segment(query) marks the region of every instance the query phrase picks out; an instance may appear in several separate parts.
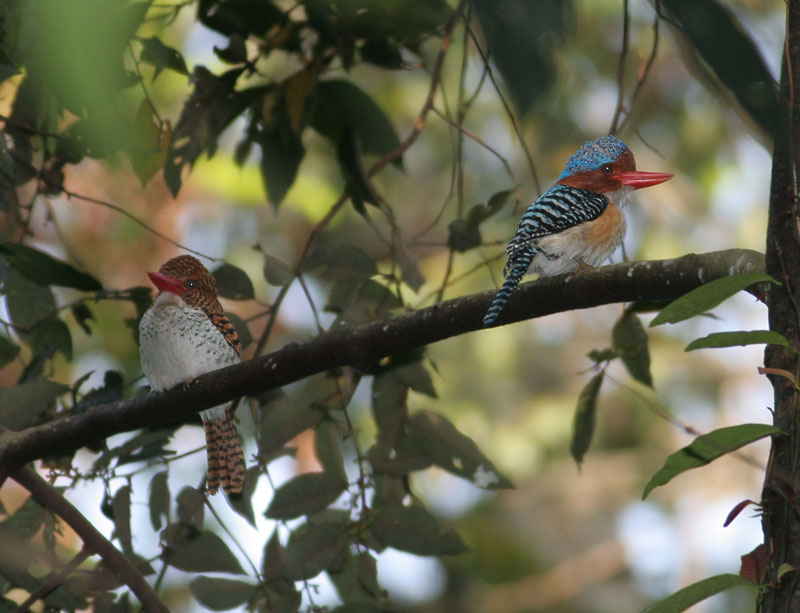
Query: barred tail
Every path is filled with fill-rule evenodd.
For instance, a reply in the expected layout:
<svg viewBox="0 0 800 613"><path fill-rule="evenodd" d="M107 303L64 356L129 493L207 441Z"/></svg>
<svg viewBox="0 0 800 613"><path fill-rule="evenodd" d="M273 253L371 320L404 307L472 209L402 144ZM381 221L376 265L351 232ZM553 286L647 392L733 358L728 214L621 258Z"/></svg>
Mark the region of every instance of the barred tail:
<svg viewBox="0 0 800 613"><path fill-rule="evenodd" d="M488 327L494 324L496 320L505 307L510 297L519 284L521 280L526 273L531 263L536 252L533 248L527 247L519 252L512 264L511 260L507 266L511 268L501 288L497 293L486 314L483 320L484 327Z"/></svg>
<svg viewBox="0 0 800 613"><path fill-rule="evenodd" d="M221 484L225 494L237 494L242 492L243 488L245 469L244 455L241 442L235 428L232 415L229 411L225 411L224 417L203 419L206 436L208 464L207 490L210 495L216 494Z"/></svg>

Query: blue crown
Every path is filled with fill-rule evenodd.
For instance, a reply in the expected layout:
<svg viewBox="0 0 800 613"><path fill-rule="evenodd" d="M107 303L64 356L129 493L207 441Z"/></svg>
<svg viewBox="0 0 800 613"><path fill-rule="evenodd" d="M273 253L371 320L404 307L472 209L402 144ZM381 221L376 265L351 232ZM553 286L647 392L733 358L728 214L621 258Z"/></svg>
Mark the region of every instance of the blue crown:
<svg viewBox="0 0 800 613"><path fill-rule="evenodd" d="M557 180L561 180L574 174L597 169L606 164L615 162L628 148L624 142L614 136L606 136L587 142L571 156L567 160L565 168Z"/></svg>

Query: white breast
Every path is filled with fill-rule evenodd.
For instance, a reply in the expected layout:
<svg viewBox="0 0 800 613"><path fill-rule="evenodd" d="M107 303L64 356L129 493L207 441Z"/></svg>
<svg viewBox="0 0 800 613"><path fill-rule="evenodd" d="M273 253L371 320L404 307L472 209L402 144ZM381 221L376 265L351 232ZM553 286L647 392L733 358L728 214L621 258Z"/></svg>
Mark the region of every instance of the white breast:
<svg viewBox="0 0 800 613"><path fill-rule="evenodd" d="M235 351L205 313L200 309L190 307L182 302L157 300L143 316L139 327L140 351L143 370L152 389L158 391L169 389L193 377L239 362L239 358ZM208 410L213 415L222 413L225 405Z"/></svg>

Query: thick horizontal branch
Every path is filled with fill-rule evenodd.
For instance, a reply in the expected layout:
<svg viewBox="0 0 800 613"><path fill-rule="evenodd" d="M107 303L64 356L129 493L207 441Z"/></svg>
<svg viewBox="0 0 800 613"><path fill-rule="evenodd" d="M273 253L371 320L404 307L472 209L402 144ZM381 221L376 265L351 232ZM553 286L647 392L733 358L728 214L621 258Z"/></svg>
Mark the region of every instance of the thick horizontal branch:
<svg viewBox="0 0 800 613"><path fill-rule="evenodd" d="M352 366L365 369L384 357L424 346L447 338L481 330L483 317L495 293L488 291L447 301L405 315L352 328L334 329L302 344L292 343L273 353L201 376L189 384L166 392L152 393L98 407L84 414L67 417L18 432L7 432L0 436L0 472L7 474L22 464L42 457L69 453L90 443L117 433L173 422L243 395L259 394L337 367ZM501 325L560 312L622 302L673 299L709 281L741 272L764 272L763 254L748 250L728 250L698 255L692 254L670 260L623 263L525 283L516 291L500 318Z"/></svg>

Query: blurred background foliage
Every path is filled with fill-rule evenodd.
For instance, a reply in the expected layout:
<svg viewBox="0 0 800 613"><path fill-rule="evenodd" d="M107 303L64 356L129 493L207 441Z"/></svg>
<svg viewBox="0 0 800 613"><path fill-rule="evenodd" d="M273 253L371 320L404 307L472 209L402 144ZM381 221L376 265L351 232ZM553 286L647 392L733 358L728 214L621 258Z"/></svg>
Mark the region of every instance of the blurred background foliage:
<svg viewBox="0 0 800 613"><path fill-rule="evenodd" d="M627 258L654 259L734 247L764 250L770 163L770 114L784 31L783 1L649 2L642 0L476 0L460 4L443 0L170 1L10 0L3 4L0 97L3 242L28 244L88 273L105 288L45 287L19 275L7 250L3 252L3 387L43 378L73 388L39 413L39 419L137 393L143 383L132 325L149 299L145 273L187 248L203 255L212 270L225 261L248 274L254 290L231 269L218 276L230 286L224 306L241 318L253 340L243 357L307 339L335 323L354 324L494 287L501 279L503 248L525 206L551 183L577 145L617 127L644 170L674 172L673 181L640 194L628 209ZM641 502L642 488L667 455L691 439L662 416L664 412L700 432L735 423L769 420L770 386L755 370L762 360L760 348L683 353L688 341L716 330L765 328L766 308L741 295L708 317L649 331L654 390L632 381L620 365L612 365L600 394L597 435L579 471L568 455L574 407L580 390L592 375L588 351L608 348L620 305L558 315L455 338L428 348L411 382L408 410L443 414L514 483L515 490L486 491L435 466L412 474L408 485L446 528L454 528L469 550L457 556L417 557L390 547L377 556L377 576L393 607L423 611L634 611L712 573L738 572L739 558L761 542L759 521L744 514L723 530L725 515L740 499L759 499L767 443L746 448L756 467L730 457L677 479ZM127 499L135 551L158 568L160 523L150 519L154 501L174 518L162 491L168 486L186 523L219 534L252 581L275 527L283 546L298 520L279 523L264 516L275 488L298 474L322 470L318 428L292 439L296 452L272 460L252 495L253 521L231 509L221 496L211 499L205 520L184 517L194 502L185 485L197 486L205 469L201 429L189 425L172 438L134 443L139 455L122 461L106 455L134 436L122 434L68 462L49 462L69 498L110 537ZM174 611L241 605L242 600L218 601L218 595L250 589L234 583L190 583L197 575L164 565L157 584ZM347 476L358 479L354 456L375 443L370 377L356 378L347 412L354 432L343 443ZM303 606L337 606L349 588L323 575L298 583ZM710 599L696 610L727 611L752 608L752 595L733 592ZM260 413L239 408L240 429L250 459L257 451ZM287 389L289 403L317 399L328 381L316 377ZM7 484L0 494L5 521L23 505L24 491ZM62 556L80 545L66 529L57 539ZM67 388L47 389L50 400ZM740 71L725 68L736 57ZM20 588L5 597L21 600Z"/></svg>

